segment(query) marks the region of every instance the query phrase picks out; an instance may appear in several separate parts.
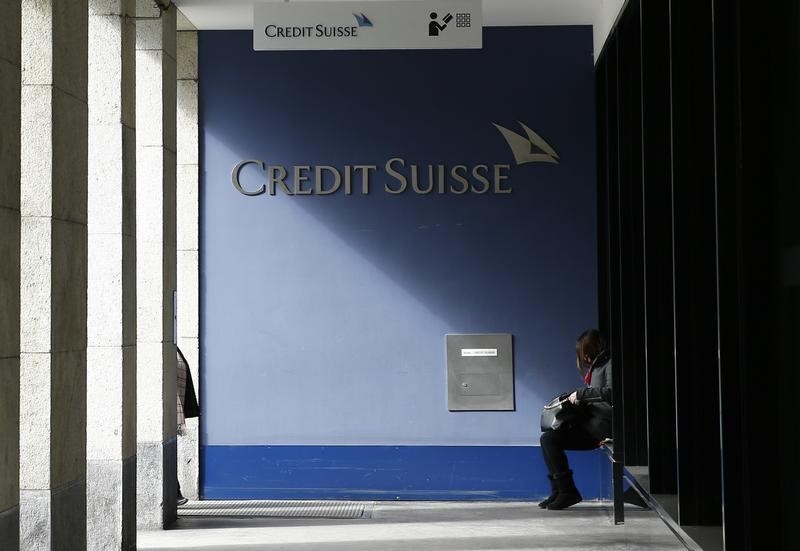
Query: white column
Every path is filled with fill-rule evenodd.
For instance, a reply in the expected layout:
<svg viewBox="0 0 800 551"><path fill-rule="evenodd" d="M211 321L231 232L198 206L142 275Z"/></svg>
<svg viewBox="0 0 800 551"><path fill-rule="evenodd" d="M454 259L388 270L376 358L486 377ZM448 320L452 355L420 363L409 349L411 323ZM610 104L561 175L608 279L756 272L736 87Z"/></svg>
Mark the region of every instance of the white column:
<svg viewBox="0 0 800 551"><path fill-rule="evenodd" d="M135 227L136 192L135 83L135 21L135 0L89 0L89 63L88 86L89 125L88 204L88 321L87 376L87 549L92 550L135 550L136 540L136 250Z"/></svg>
<svg viewBox="0 0 800 551"><path fill-rule="evenodd" d="M159 529L176 519L177 450L176 435L176 389L173 294L176 288L176 53L176 8L172 6L161 14L151 0L137 0L137 17L136 30L136 185L137 313L137 523L140 529Z"/></svg>
<svg viewBox="0 0 800 551"><path fill-rule="evenodd" d="M21 11L19 2L1 2L0 7L0 96L3 106L0 110L0 549L19 549L19 375L20 267L20 96L21 90L20 43Z"/></svg>
<svg viewBox="0 0 800 551"><path fill-rule="evenodd" d="M86 347L87 228L87 35L88 9L86 0L22 0L21 187L21 240L20 469L20 547L27 551L84 549L86 545Z"/></svg>
<svg viewBox="0 0 800 551"><path fill-rule="evenodd" d="M177 35L177 229L177 261L178 303L177 314L178 344L189 365L195 390L199 394L199 246L199 181L198 138L197 31L180 31ZM199 464L198 459L198 418L186 419L185 433L178 436L178 473L183 495L190 499L198 499Z"/></svg>

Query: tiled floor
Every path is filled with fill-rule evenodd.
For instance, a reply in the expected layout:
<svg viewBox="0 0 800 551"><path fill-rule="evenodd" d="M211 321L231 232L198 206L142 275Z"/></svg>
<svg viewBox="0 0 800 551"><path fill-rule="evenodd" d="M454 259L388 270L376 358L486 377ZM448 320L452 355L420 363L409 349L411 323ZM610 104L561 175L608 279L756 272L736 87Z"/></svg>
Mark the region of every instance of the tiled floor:
<svg viewBox="0 0 800 551"><path fill-rule="evenodd" d="M138 547L140 551L169 550L236 551L275 550L298 551L383 551L562 550L601 549L605 551L628 550L676 550L684 548L654 512L632 507L626 510L626 523L620 527L613 524L609 505L595 502L582 503L565 511L540 510L535 503L458 502L376 502L370 505L368 518L348 520L281 518L180 518L171 530L138 533Z"/></svg>
<svg viewBox="0 0 800 551"><path fill-rule="evenodd" d="M722 526L683 526L681 530L688 536L699 546L705 551L724 551ZM659 494L652 496L673 519L678 519L678 502L677 495Z"/></svg>

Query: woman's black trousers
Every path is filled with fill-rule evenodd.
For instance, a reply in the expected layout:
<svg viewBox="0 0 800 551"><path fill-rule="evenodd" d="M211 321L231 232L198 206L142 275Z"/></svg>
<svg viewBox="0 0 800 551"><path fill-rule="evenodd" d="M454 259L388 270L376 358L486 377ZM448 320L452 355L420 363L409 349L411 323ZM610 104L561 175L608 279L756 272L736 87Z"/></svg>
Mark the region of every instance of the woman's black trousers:
<svg viewBox="0 0 800 551"><path fill-rule="evenodd" d="M599 446L598 440L581 426L562 427L557 430L549 430L542 433L540 441L545 463L551 475L555 474L564 473L570 470L565 450L592 450Z"/></svg>

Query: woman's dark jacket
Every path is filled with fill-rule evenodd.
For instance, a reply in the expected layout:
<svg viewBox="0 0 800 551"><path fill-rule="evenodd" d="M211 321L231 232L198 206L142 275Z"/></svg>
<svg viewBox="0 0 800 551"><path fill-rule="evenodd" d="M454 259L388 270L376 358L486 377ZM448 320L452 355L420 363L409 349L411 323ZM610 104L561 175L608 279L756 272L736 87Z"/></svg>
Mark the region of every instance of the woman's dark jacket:
<svg viewBox="0 0 800 551"><path fill-rule="evenodd" d="M611 436L612 428L612 375L611 358L609 352L603 352L596 357L590 368L591 374L589 386L576 391L577 400L585 407L587 418L583 425L588 432L599 441Z"/></svg>

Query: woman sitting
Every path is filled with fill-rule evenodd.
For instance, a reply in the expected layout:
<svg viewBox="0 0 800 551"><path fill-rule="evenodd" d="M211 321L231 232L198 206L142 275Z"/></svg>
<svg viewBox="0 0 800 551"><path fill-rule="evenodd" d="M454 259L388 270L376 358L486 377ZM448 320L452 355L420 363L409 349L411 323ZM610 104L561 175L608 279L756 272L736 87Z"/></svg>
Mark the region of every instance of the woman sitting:
<svg viewBox="0 0 800 551"><path fill-rule="evenodd" d="M583 333L576 342L577 367L587 386L579 389L569 395L569 401L576 405L580 405L585 413L578 422L568 423L555 430L549 430L542 433L540 441L545 463L548 469L551 483L551 495L539 504L539 507L554 510L564 509L582 501L582 497L574 483L572 472L569 467L565 450L591 450L597 448L604 439L611 437L612 399L612 381L611 358L605 341L597 330L592 329Z"/></svg>

